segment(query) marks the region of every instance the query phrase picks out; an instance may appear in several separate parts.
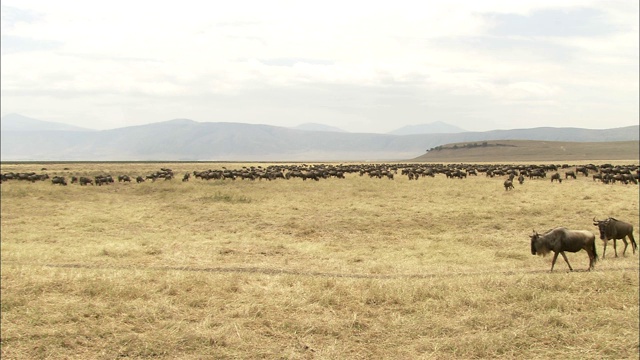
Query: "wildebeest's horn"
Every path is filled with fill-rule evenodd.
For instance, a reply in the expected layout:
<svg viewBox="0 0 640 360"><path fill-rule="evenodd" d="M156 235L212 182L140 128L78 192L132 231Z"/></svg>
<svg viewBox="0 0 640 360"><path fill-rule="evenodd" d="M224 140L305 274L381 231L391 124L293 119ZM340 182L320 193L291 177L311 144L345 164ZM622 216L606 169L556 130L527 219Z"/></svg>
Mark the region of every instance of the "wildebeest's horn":
<svg viewBox="0 0 640 360"><path fill-rule="evenodd" d="M598 221L597 221L595 217L593 219L594 225L596 225L600 222Z"/></svg>

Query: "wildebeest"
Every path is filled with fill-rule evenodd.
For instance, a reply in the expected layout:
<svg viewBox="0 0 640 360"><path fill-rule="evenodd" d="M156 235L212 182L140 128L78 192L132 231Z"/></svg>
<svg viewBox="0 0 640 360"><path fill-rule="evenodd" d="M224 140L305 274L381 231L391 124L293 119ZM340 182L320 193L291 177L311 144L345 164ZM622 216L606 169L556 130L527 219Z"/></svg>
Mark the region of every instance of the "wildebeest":
<svg viewBox="0 0 640 360"><path fill-rule="evenodd" d="M534 234L530 236L531 240L531 251L532 255L540 255L544 256L553 250L554 255L550 272L553 270L558 254L562 255L570 270L573 270L564 252L578 252L583 249L588 253L589 259L589 270L593 269L594 265L598 258L595 242L595 235L589 231L583 230L569 230L563 227L558 227L540 235L534 229Z"/></svg>
<svg viewBox="0 0 640 360"><path fill-rule="evenodd" d="M577 167L576 170L576 172L581 173L586 177L588 177L589 173L587 167Z"/></svg>
<svg viewBox="0 0 640 360"><path fill-rule="evenodd" d="M514 189L513 183L512 180L505 180L503 186L504 184L505 190L510 190Z"/></svg>
<svg viewBox="0 0 640 360"><path fill-rule="evenodd" d="M53 185L54 184L58 184L66 186L67 184L67 183L64 177L54 176L51 180Z"/></svg>
<svg viewBox="0 0 640 360"><path fill-rule="evenodd" d="M569 171L565 173L565 179L568 179L569 177L573 177L571 178L576 179L576 175L574 171Z"/></svg>
<svg viewBox="0 0 640 360"><path fill-rule="evenodd" d="M521 186L523 184L525 179L523 175L524 174L520 174L518 178L518 181Z"/></svg>
<svg viewBox="0 0 640 360"><path fill-rule="evenodd" d="M536 169L532 171L529 174L530 179L537 178L545 178L546 176L546 172L545 172L541 169Z"/></svg>
<svg viewBox="0 0 640 360"><path fill-rule="evenodd" d="M85 186L85 185L89 184L93 185L93 180L89 179L91 178L84 177L80 177L79 179L79 183L81 186Z"/></svg>
<svg viewBox="0 0 640 360"><path fill-rule="evenodd" d="M615 257L617 257L617 247L616 245L617 239L621 239L624 243L625 246L623 252L623 256L624 256L628 246L626 238L630 239L632 245L633 255L636 251L637 245L633 235L633 226L630 224L611 217L605 220L599 221L594 217L593 224L599 228L600 238L604 243L603 257L604 259L608 240L614 240L614 247Z"/></svg>
<svg viewBox="0 0 640 360"><path fill-rule="evenodd" d="M559 173L556 173L551 176L551 182L555 182L553 181L556 180L560 183L562 182L562 178L561 178Z"/></svg>
<svg viewBox="0 0 640 360"><path fill-rule="evenodd" d="M94 177L95 184L100 186L104 184L106 185L114 182L113 177L112 179L111 175L99 175Z"/></svg>
<svg viewBox="0 0 640 360"><path fill-rule="evenodd" d="M632 183L637 185L638 183L638 182L634 176L630 174L624 174L622 175L625 180L627 180L627 183L631 182Z"/></svg>
<svg viewBox="0 0 640 360"><path fill-rule="evenodd" d="M82 186L89 184L93 185L93 180L90 179L86 177L82 176L81 175L79 180L78 178L78 183Z"/></svg>

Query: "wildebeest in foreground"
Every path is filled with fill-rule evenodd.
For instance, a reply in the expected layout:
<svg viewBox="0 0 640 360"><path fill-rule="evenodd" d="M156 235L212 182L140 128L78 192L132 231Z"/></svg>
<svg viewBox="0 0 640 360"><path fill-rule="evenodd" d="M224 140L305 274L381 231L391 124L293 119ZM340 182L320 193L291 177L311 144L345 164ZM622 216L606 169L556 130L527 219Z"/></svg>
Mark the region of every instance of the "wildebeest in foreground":
<svg viewBox="0 0 640 360"><path fill-rule="evenodd" d="M514 189L514 188L512 180L505 180L503 186L504 184L505 190L509 190Z"/></svg>
<svg viewBox="0 0 640 360"><path fill-rule="evenodd" d="M608 239L614 241L614 247L615 257L618 257L616 244L618 238L623 240L625 246L623 252L623 256L624 256L628 246L626 238L627 236L630 240L632 245L633 255L636 251L637 245L633 235L633 226L630 224L611 217L605 220L599 221L594 217L593 224L599 228L600 235L600 239L604 241L603 259L605 256Z"/></svg>
<svg viewBox="0 0 640 360"><path fill-rule="evenodd" d="M549 231L542 235L538 234L534 229L534 235L531 235L531 251L532 255L540 255L544 256L553 250L554 255L550 272L553 270L558 254L561 254L571 271L573 270L565 254L565 251L572 252L578 252L583 249L588 253L589 259L589 270L593 269L598 257L595 242L595 235L589 231L581 230L569 230L563 227L559 227Z"/></svg>

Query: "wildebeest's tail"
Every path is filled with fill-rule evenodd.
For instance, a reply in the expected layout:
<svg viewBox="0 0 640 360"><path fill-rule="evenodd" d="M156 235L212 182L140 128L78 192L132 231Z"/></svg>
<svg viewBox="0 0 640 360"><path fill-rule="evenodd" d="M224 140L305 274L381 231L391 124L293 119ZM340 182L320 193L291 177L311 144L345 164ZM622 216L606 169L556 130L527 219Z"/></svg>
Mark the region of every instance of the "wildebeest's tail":
<svg viewBox="0 0 640 360"><path fill-rule="evenodd" d="M599 259L599 257L597 253L596 241L594 241L593 240L592 245L594 256L594 262L597 262Z"/></svg>

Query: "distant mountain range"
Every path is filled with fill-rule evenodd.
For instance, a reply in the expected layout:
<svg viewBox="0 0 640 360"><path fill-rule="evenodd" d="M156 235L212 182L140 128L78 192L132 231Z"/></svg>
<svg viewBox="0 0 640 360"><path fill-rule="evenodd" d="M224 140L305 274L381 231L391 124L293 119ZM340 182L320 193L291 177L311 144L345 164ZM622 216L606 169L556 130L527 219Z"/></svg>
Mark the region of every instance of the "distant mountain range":
<svg viewBox="0 0 640 360"><path fill-rule="evenodd" d="M185 118L144 125L97 131L32 119L18 115L7 115L0 120L1 149L0 160L5 161L150 161L154 160L171 161L397 161L416 158L430 149L445 144L475 141L500 140L530 140L582 142L635 141L639 139L639 126L600 130L573 128L540 128L470 132L440 133L401 135L360 133L350 133L323 126L303 126L299 129L273 126L222 122L196 122Z"/></svg>
<svg viewBox="0 0 640 360"><path fill-rule="evenodd" d="M1 130L4 131L94 131L91 129L85 128L54 122L43 121L16 114L9 114L1 118Z"/></svg>
<svg viewBox="0 0 640 360"><path fill-rule="evenodd" d="M456 126L448 124L443 122L438 121L431 123L427 124L411 125L405 126L396 130L389 132L389 134L396 135L403 135L426 134L458 133L465 132L467 131Z"/></svg>
<svg viewBox="0 0 640 360"><path fill-rule="evenodd" d="M336 132L346 132L345 130L335 127L321 124L313 123L307 123L292 127L290 128L293 129L309 131L315 131Z"/></svg>
<svg viewBox="0 0 640 360"><path fill-rule="evenodd" d="M467 132L464 129L439 121L428 123L429 124L408 125L389 132L386 134L397 135L407 135L430 134L453 133ZM306 123L291 128L294 129L312 131L345 132L348 131L335 127L314 123Z"/></svg>

